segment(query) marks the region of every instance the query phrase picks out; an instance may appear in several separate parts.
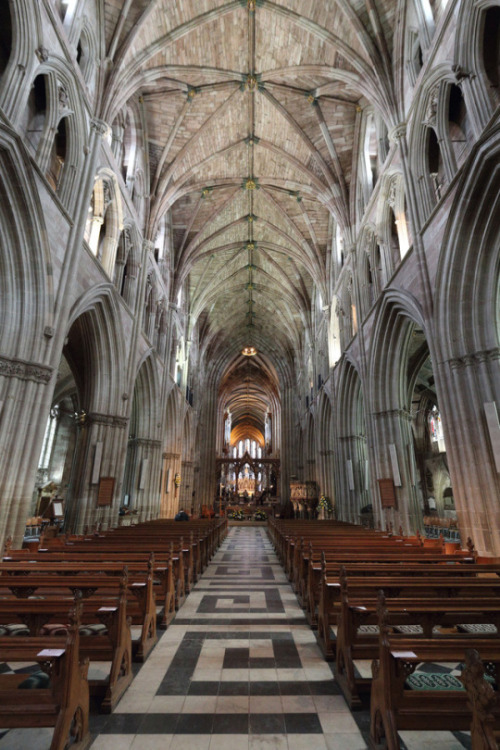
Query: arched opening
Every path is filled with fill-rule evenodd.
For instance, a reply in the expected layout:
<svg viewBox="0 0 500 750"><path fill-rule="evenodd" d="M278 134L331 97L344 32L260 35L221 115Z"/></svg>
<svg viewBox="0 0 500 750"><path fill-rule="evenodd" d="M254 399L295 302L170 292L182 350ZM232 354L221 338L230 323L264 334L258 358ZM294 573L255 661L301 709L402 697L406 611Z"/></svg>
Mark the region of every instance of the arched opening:
<svg viewBox="0 0 500 750"><path fill-rule="evenodd" d="M381 292L385 284L385 280L381 249L378 241L375 241L374 247L372 253L372 265L371 263L373 280L375 287L375 296L378 296Z"/></svg>
<svg viewBox="0 0 500 750"><path fill-rule="evenodd" d="M327 395L323 392L318 409L318 470L317 475L321 493L329 500L332 510L335 510L334 457L333 414L330 400Z"/></svg>
<svg viewBox="0 0 500 750"><path fill-rule="evenodd" d="M342 354L341 329L340 320L340 306L338 297L334 296L332 300L329 333L329 364L332 368L340 358Z"/></svg>
<svg viewBox="0 0 500 750"><path fill-rule="evenodd" d="M96 179L89 208L84 238L93 254L97 257L106 273L111 278L115 278L115 262L122 224L122 214L120 196L112 179L105 177L100 177Z"/></svg>
<svg viewBox="0 0 500 750"><path fill-rule="evenodd" d="M66 501L71 481L80 420L82 416L82 411L78 387L70 365L63 353L58 369L57 382L47 423L38 464L32 513L48 522L50 518L50 502L56 497Z"/></svg>
<svg viewBox="0 0 500 750"><path fill-rule="evenodd" d="M440 200L444 181L444 168L441 151L436 133L434 129L429 126L427 136L427 168L435 198L436 200Z"/></svg>
<svg viewBox="0 0 500 750"><path fill-rule="evenodd" d="M400 241L398 229L398 222L395 215L394 210L390 207L389 216L390 238L390 249L393 268L395 269L401 264L401 254Z"/></svg>
<svg viewBox="0 0 500 750"><path fill-rule="evenodd" d="M134 168L137 144L137 138L136 131L131 114L131 112L128 108L125 113L125 119L123 127L122 161L121 166L123 179L128 183L130 178L134 173ZM131 187L135 189L135 184L131 181Z"/></svg>
<svg viewBox="0 0 500 750"><path fill-rule="evenodd" d="M483 62L486 75L491 86L497 88L500 81L500 6L494 6L487 9L484 14L483 41L482 39Z"/></svg>
<svg viewBox="0 0 500 750"><path fill-rule="evenodd" d="M368 252L363 252L361 259L360 280L362 284L363 314L365 317L375 301L374 274L372 270L370 258Z"/></svg>
<svg viewBox="0 0 500 750"><path fill-rule="evenodd" d="M81 70L85 80L87 80L88 70L90 63L90 45L88 35L86 29L83 29L77 44L76 56L78 64Z"/></svg>
<svg viewBox="0 0 500 750"><path fill-rule="evenodd" d="M48 170L46 176L55 191L57 190L60 183L66 158L68 141L67 118L62 118L60 122L53 142Z"/></svg>
<svg viewBox="0 0 500 750"><path fill-rule="evenodd" d="M445 498L445 490L450 490L451 482L446 453L442 420L436 392L433 368L425 335L418 326L412 325L407 347L407 368L408 396L410 407L415 467L410 461L410 475L416 488L423 513L456 522L456 515L449 507L444 514Z"/></svg>
<svg viewBox="0 0 500 750"><path fill-rule="evenodd" d="M358 373L353 365L347 362L341 376L339 387L339 396L344 408L338 412L338 429L342 439L339 444L338 473L335 477L337 504L337 515L339 519L373 526L373 509L371 503L364 401L363 391Z"/></svg>
<svg viewBox="0 0 500 750"><path fill-rule="evenodd" d="M468 140L471 136L471 129L470 122L461 89L457 86L453 84L449 90L448 123L448 130L449 138L455 158L458 167L462 163L467 153Z"/></svg>
<svg viewBox="0 0 500 750"><path fill-rule="evenodd" d="M0 77L7 67L10 57L12 49L12 36L13 32L12 25L12 21L10 9L10 2L8 0L3 2L0 8Z"/></svg>
<svg viewBox="0 0 500 750"><path fill-rule="evenodd" d="M48 80L47 76L43 75L38 75L33 82L27 102L26 115L26 127L25 132L28 145L33 154L36 155L38 148L45 126L47 114L47 106L48 98L47 94Z"/></svg>
<svg viewBox="0 0 500 750"><path fill-rule="evenodd" d="M189 513L194 513L196 509L196 497L193 485L193 480L194 476L193 469L193 454L192 431L191 416L189 411L184 417L182 443L181 466L181 481L179 507L184 509Z"/></svg>
<svg viewBox="0 0 500 750"><path fill-rule="evenodd" d="M316 481L316 455L315 432L315 427L314 420L311 414L309 414L307 423L304 448L304 454L303 458L304 464L304 479L307 481Z"/></svg>

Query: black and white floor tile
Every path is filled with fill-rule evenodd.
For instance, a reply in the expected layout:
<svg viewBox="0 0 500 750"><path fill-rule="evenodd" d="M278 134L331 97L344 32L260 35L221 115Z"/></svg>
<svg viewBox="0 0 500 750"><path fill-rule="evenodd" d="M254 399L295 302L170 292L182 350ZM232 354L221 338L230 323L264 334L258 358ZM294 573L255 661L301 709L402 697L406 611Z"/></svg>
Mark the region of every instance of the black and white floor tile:
<svg viewBox="0 0 500 750"><path fill-rule="evenodd" d="M265 529L254 527L233 527L221 548L146 662L111 716L92 715L90 725L94 739L92 750L362 750L367 747L369 716L368 710L351 713L335 682L330 665L324 661L311 630L272 549ZM467 736L459 733L407 733L402 733L402 748L409 750L461 750L471 746ZM19 747L41 750L48 747L50 741L39 745L40 735L31 742L19 744L18 734L10 732L0 740L0 750L15 750Z"/></svg>

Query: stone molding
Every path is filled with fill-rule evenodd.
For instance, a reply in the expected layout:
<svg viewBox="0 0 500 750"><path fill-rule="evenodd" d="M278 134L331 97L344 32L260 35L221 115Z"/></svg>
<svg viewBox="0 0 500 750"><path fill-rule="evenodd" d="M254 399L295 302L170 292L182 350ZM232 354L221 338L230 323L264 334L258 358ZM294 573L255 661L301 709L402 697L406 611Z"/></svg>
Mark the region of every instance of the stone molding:
<svg viewBox="0 0 500 750"><path fill-rule="evenodd" d="M101 425L115 427L123 429L127 428L130 420L126 417L97 413L92 412L87 415L87 422L90 424L99 424Z"/></svg>
<svg viewBox="0 0 500 750"><path fill-rule="evenodd" d="M152 439L144 438L133 438L128 441L134 445L153 448L157 448L161 446L161 441Z"/></svg>
<svg viewBox="0 0 500 750"><path fill-rule="evenodd" d="M377 412L373 412L373 416L378 418L389 417L397 417L408 420L408 421L412 421L413 417L409 411L402 409L392 409L388 410L385 410Z"/></svg>
<svg viewBox="0 0 500 750"><path fill-rule="evenodd" d="M452 370L463 369L470 366L488 362L496 361L500 359L500 348L498 347L489 350L479 351L471 354L467 354L460 357L450 359L448 362Z"/></svg>
<svg viewBox="0 0 500 750"><path fill-rule="evenodd" d="M46 385L52 377L53 369L47 366L35 362L31 362L19 359L11 359L0 356L0 376L9 377L13 377L22 380L28 380Z"/></svg>

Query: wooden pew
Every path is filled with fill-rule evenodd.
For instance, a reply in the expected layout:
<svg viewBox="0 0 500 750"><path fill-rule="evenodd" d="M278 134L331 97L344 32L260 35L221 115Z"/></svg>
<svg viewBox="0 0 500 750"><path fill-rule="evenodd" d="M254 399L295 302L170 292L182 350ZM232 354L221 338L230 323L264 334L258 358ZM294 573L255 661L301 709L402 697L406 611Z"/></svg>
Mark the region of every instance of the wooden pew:
<svg viewBox="0 0 500 750"><path fill-rule="evenodd" d="M30 560L14 560L6 558L0 563L0 588L7 585L5 576L30 576L35 574L54 575L61 574L84 575L101 573L110 576L118 576L122 574L124 565L122 561L95 559L88 554L79 562L75 562L73 555L64 556L57 553L49 553L37 555L32 553ZM166 627L175 618L175 608L176 588L173 575L174 562L170 559L165 562L156 561L153 555L127 555L127 568L130 583L146 581L150 565L153 571L153 592L155 599L156 607L162 607L158 623L162 627ZM61 556L69 559L60 560Z"/></svg>
<svg viewBox="0 0 500 750"><path fill-rule="evenodd" d="M69 743L74 750L85 750L92 744L88 725L89 703L89 690L87 681L88 661L80 661L79 631L82 602L75 602L70 612L65 612L70 624L63 648L39 648L39 639L23 638L13 639L6 637L0 638L0 660L11 662L37 661L50 676L50 687L18 690L18 685L26 679L26 674L0 674L0 728L55 727L49 750L65 750Z"/></svg>
<svg viewBox="0 0 500 750"><path fill-rule="evenodd" d="M79 589L86 603L86 612L92 608L93 615L101 607L113 606L123 594L127 600L127 615L133 624L141 627L140 637L133 641L134 660L143 662L157 641L156 620L156 607L153 592L153 582L151 565L148 573L143 576L136 576L129 580L127 571L123 577L109 576L101 573L57 574L40 573L33 571L26 575L18 576L4 575L0 576L0 589L22 600L35 594L43 597L49 608L53 600L57 601ZM0 616L5 617L8 605L14 608L17 604L3 597L0 601Z"/></svg>
<svg viewBox="0 0 500 750"><path fill-rule="evenodd" d="M50 591L43 587L36 587L36 590L42 590L47 594L46 598L37 599L25 598L0 598L0 625L21 622L28 628L30 640L38 639L40 649L48 645L52 648L63 647L65 637L62 633L67 625L66 620L69 597L64 595L68 593L69 588L81 597L80 614L81 631L79 641L81 656L93 662L110 662L110 672L104 679L93 679L89 681L91 695L99 701L102 713L110 713L114 708L133 679L132 666L132 646L130 626L130 619L127 615L127 594L128 584L126 572L118 581L119 588L116 595L85 598L85 588L81 591L74 588L77 583L72 575L68 577L68 587L63 585L57 589L51 584ZM93 634L85 634L86 625L102 624L107 629ZM51 624L57 635L47 633ZM15 644L17 638L9 638L10 644Z"/></svg>
<svg viewBox="0 0 500 750"><path fill-rule="evenodd" d="M357 568L361 575L370 574L378 570L382 573L389 570L400 571L407 570L408 574L419 575L452 569L459 575L478 574L478 569L475 573L474 557L449 555L423 556L412 550L388 556L385 552L367 554L363 551L357 556L337 552L335 553L312 549L312 543L309 553L303 557L305 569L300 580L300 589L297 594L312 627L317 627L317 611L320 601L324 581L337 578L342 565L353 571ZM482 567L480 572L484 574L500 575L500 565L496 565Z"/></svg>
<svg viewBox="0 0 500 750"><path fill-rule="evenodd" d="M479 650L487 661L492 662L496 675L500 674L500 639L477 638L473 640L457 637L448 640L434 639L396 638L390 631L388 611L381 600L378 621L380 630L378 660L373 661L372 670L373 674L370 711L370 747L374 750L400 750L398 730L447 730L469 730L472 718L465 690L410 690L406 681L420 663L446 662L457 663L462 662L466 650L472 646Z"/></svg>
<svg viewBox="0 0 500 750"><path fill-rule="evenodd" d="M388 624L393 630L391 638L409 639L408 630L421 630L410 634L417 642L421 639L448 638L474 639L478 635L461 633L456 626L463 625L489 624L496 626L497 632L483 637L498 639L500 635L500 600L496 598L479 597L421 598L417 595L413 598L384 599L389 618ZM339 614L336 647L336 678L349 706L353 708L361 707L361 695L369 692L371 687L371 677L356 676L355 660L370 661L378 657L378 633L372 632L377 630L380 593L372 600L364 598L357 601L349 599L347 587L342 586L342 601Z"/></svg>
<svg viewBox="0 0 500 750"><path fill-rule="evenodd" d="M50 566L57 566L66 571L71 571L75 574L100 571L114 576L123 569L124 563L131 571L130 576L137 582L147 582L150 568L152 572L152 588L155 605L161 608L159 623L165 627L174 619L176 609L185 601L185 580L183 562L183 557L170 551L167 557L159 559L150 551L138 552L114 551L87 546L80 552L71 545L53 551L42 549L35 553L31 551L27 555L25 550L11 550L8 556L4 557L0 567L0 573L14 574L22 569L24 574L39 567L41 571L51 572ZM53 572L57 572L57 568L52 568Z"/></svg>
<svg viewBox="0 0 500 750"><path fill-rule="evenodd" d="M500 746L500 705L498 691L491 683L486 680L486 671L477 649L467 649L465 659L465 665L460 678L467 692L468 706L472 713L471 732L471 740L472 750L497 750Z"/></svg>

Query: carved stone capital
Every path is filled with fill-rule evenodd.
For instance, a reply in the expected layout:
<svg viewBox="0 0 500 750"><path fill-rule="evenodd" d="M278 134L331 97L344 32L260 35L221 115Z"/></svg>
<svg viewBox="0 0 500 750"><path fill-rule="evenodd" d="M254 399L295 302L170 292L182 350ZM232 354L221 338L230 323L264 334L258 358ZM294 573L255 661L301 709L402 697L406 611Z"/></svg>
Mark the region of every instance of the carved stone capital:
<svg viewBox="0 0 500 750"><path fill-rule="evenodd" d="M391 417L395 417L409 421L413 419L412 415L409 411L402 409L392 409L388 410L385 410L373 413L373 416L379 418Z"/></svg>
<svg viewBox="0 0 500 750"><path fill-rule="evenodd" d="M96 133L102 137L106 137L110 130L110 126L104 121L97 118L92 118L90 122L90 126Z"/></svg>
<svg viewBox="0 0 500 750"><path fill-rule="evenodd" d="M150 240L144 239L142 244L142 248L145 253L149 252L153 253L154 251L154 243Z"/></svg>
<svg viewBox="0 0 500 750"><path fill-rule="evenodd" d="M401 139L405 137L407 132L407 122L402 122L397 125L390 131L389 136L390 140L396 143Z"/></svg>
<svg viewBox="0 0 500 750"><path fill-rule="evenodd" d="M123 429L127 428L129 423L129 418L115 415L102 414L93 412L88 414L87 419L88 424L98 424Z"/></svg>
<svg viewBox="0 0 500 750"><path fill-rule="evenodd" d="M161 447L161 441L157 440L150 439L144 438L136 438L129 441L129 442L139 446L151 448L157 448Z"/></svg>
<svg viewBox="0 0 500 750"><path fill-rule="evenodd" d="M50 380L53 372L53 369L44 365L19 359L11 359L0 356L0 376L9 377L13 377L22 380L28 380L43 384L47 384Z"/></svg>
<svg viewBox="0 0 500 750"><path fill-rule="evenodd" d="M49 57L49 52L45 47L41 46L35 50L35 53L38 59L41 63L43 63L47 61Z"/></svg>
<svg viewBox="0 0 500 750"><path fill-rule="evenodd" d="M500 358L500 348L498 347L489 350L485 350L463 355L463 356L448 360L451 370L459 370L464 369L470 366L477 365L486 362L498 361Z"/></svg>

